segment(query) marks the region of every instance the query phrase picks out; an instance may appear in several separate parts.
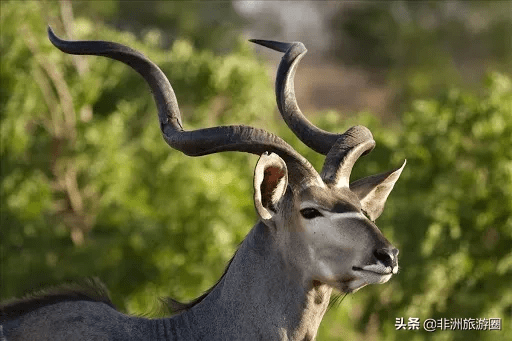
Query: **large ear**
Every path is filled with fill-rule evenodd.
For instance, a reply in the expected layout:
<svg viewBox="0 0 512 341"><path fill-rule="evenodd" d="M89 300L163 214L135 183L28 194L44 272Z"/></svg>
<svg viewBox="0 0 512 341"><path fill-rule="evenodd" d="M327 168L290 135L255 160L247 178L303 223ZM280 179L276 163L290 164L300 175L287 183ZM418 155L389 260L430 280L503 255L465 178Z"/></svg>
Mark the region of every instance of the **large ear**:
<svg viewBox="0 0 512 341"><path fill-rule="evenodd" d="M392 171L371 176L358 180L350 184L350 190L357 195L361 203L362 209L369 217L373 222L379 217L383 210L387 198L393 188L395 183L398 179L406 163L405 160L402 166Z"/></svg>
<svg viewBox="0 0 512 341"><path fill-rule="evenodd" d="M254 200L256 209L261 218L265 220L268 220L272 218L276 212L275 210L275 206L283 196L285 194L288 182L288 173L286 163L277 154L271 153L272 154L265 153L259 159L255 169L254 180Z"/></svg>

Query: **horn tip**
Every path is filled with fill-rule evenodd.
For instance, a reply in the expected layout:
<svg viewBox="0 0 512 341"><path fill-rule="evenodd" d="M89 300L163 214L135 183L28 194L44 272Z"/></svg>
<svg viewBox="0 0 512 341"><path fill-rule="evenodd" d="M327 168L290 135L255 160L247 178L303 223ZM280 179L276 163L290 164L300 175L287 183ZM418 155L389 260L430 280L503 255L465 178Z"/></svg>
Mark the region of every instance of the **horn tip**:
<svg viewBox="0 0 512 341"><path fill-rule="evenodd" d="M49 25L47 25L47 32L49 40L56 46L61 40L54 32L51 26Z"/></svg>
<svg viewBox="0 0 512 341"><path fill-rule="evenodd" d="M286 52L292 47L296 45L297 43L288 43L269 40L251 39L249 39L250 42L269 48L276 51L285 53Z"/></svg>

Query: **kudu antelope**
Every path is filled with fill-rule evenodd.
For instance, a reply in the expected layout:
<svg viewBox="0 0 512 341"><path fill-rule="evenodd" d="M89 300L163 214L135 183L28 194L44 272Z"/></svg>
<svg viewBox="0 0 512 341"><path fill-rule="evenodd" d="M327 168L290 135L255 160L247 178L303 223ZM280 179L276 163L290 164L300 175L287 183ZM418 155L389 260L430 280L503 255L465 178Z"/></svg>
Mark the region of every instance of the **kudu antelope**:
<svg viewBox="0 0 512 341"><path fill-rule="evenodd" d="M349 184L349 176L356 160L373 149L375 143L369 130L362 126L352 127L342 134L329 133L314 126L303 116L297 104L294 91L294 76L299 62L306 52L303 44L257 40L253 42L284 53L277 72L276 91L278 108L286 123L296 136L312 149L327 156L320 175L306 159L280 138L264 130L242 125L217 127L188 131L184 131L174 92L167 78L159 68L139 52L120 44L101 41L66 41L60 39L48 28L49 38L56 47L68 54L107 56L131 66L149 83L157 106L160 125L164 139L171 147L191 156L200 156L225 151L236 151L252 153L260 156L254 171L254 203L259 220L241 244L218 283L202 296L186 305L172 301L179 312L169 318L151 319L124 315L114 309L107 296L72 290L17 300L2 306L0 336L11 340L311 340L315 338L319 325L328 306L332 288L349 294L368 284L387 282L398 271L397 250L383 236L373 221L381 214L386 200L405 164L389 172L367 177Z"/></svg>

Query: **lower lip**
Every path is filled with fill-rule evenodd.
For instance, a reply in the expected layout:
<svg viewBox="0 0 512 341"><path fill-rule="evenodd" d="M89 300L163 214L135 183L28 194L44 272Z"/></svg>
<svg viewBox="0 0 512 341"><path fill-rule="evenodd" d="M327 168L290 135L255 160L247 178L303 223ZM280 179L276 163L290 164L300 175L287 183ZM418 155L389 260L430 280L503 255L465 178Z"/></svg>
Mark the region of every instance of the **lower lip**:
<svg viewBox="0 0 512 341"><path fill-rule="evenodd" d="M353 266L352 269L353 271L362 272L371 273L382 276L393 274L390 272L377 272L369 270L367 270L357 267Z"/></svg>

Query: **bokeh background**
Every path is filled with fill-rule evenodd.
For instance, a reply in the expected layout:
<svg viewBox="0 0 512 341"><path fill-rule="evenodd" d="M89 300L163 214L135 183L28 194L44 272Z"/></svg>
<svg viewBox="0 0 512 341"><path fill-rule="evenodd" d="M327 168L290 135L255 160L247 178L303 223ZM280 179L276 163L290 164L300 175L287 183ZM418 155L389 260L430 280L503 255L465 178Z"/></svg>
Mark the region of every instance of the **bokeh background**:
<svg viewBox="0 0 512 341"><path fill-rule="evenodd" d="M252 171L258 157L231 152L193 159L169 148L162 140L150 91L140 76L123 64L98 57L67 56L50 45L45 31L49 23L59 36L71 39L96 39L118 41L140 50L164 69L177 93L186 129L226 124L249 124L279 134L320 169L324 158L307 148L286 128L277 111L273 89L274 76L281 54L247 43L248 38L304 42L309 50L296 75L298 103L309 118L323 129L341 132L358 123L370 127L378 144L375 150L357 163L352 179L392 169L407 158L408 163L377 223L385 234L400 250L401 272L385 285L371 286L345 298L326 313L317 340L512 340L512 5L509 1L291 2L262 1L184 2L117 1L1 1L0 81L1 157L0 210L1 300L19 296L48 286L85 277L99 277L110 289L113 302L125 313L164 316L158 297L169 296L185 301L195 298L216 282L237 246L257 220L252 201ZM407 324L408 318L501 318L503 331L450 331L396 330L395 320L402 317Z"/></svg>

